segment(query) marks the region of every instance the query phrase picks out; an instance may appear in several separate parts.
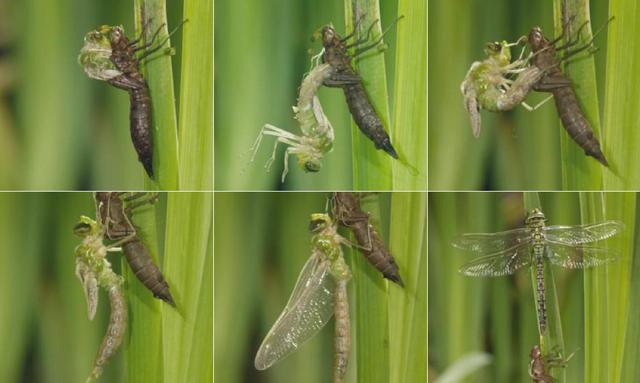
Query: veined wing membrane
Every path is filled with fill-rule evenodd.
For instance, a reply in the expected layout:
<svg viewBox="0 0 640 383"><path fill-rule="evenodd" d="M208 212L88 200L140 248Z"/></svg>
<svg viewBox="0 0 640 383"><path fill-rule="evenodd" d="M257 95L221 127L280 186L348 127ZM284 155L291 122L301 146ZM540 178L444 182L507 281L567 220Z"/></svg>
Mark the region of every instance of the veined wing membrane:
<svg viewBox="0 0 640 383"><path fill-rule="evenodd" d="M506 249L504 249L500 252L477 258L463 265L458 271L464 275L471 276L481 277L488 276L502 276L515 273L516 270L529 265L531 258L531 248L530 243L526 242L523 244Z"/></svg>
<svg viewBox="0 0 640 383"><path fill-rule="evenodd" d="M589 243L609 238L623 230L624 226L622 222L610 220L604 222L593 224L573 226L549 226L544 229L546 239L552 242L561 243L570 246Z"/></svg>
<svg viewBox="0 0 640 383"><path fill-rule="evenodd" d="M330 273L330 261L319 252L315 251L306 263L299 276L291 296L282 313L271 329L261 345L254 362L255 366L258 370L263 370L268 368L276 362L295 350L304 342L317 333L328 321L334 313L334 302L335 282L333 277Z"/></svg>
<svg viewBox="0 0 640 383"><path fill-rule="evenodd" d="M520 245L530 242L530 229L526 228L520 228L496 233L469 233L458 236L452 241L452 245L457 248L489 256L490 255L501 253L507 249L511 249Z"/></svg>
<svg viewBox="0 0 640 383"><path fill-rule="evenodd" d="M588 268L601 265L615 260L616 252L606 249L591 246L579 245L570 246L563 243L548 241L546 254L550 262L555 265L570 269Z"/></svg>

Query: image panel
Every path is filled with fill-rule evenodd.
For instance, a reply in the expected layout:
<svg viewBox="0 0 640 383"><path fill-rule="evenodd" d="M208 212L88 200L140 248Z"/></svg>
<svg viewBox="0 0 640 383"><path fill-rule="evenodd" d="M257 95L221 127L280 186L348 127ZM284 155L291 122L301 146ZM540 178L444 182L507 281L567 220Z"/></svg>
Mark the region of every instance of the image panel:
<svg viewBox="0 0 640 383"><path fill-rule="evenodd" d="M8 351L0 361L0 382L209 382L213 380L213 193L16 193L0 193L0 286L0 346Z"/></svg>
<svg viewBox="0 0 640 383"><path fill-rule="evenodd" d="M215 190L427 190L427 131L426 118L427 5L424 0L405 0L390 2L351 0L323 3L293 0L247 1L241 2L222 0L216 2L215 169Z"/></svg>
<svg viewBox="0 0 640 383"><path fill-rule="evenodd" d="M29 1L3 1L0 5L0 112L0 190L89 190L102 189L213 190L213 0L168 2L164 0L144 0L111 4L94 0L66 0L47 2ZM43 37L44 31L55 38Z"/></svg>
<svg viewBox="0 0 640 383"><path fill-rule="evenodd" d="M637 316L640 311L640 274L637 238L638 197L636 193L566 192L526 193L430 193L429 198L429 303L430 382L439 382L455 376L457 381L474 382L630 382L637 376L638 334Z"/></svg>
<svg viewBox="0 0 640 383"><path fill-rule="evenodd" d="M503 0L480 1L430 1L431 29L429 79L431 94L429 108L429 190L639 190L636 131L640 121L636 115L640 94L630 75L637 73L635 56L640 46L632 39L626 44L623 36L631 36L636 21L635 2L611 2L580 0L557 0L545 2L515 2Z"/></svg>
<svg viewBox="0 0 640 383"><path fill-rule="evenodd" d="M215 194L215 381L234 382L426 382L427 368L426 193L384 193L363 195L355 193L219 193Z"/></svg>

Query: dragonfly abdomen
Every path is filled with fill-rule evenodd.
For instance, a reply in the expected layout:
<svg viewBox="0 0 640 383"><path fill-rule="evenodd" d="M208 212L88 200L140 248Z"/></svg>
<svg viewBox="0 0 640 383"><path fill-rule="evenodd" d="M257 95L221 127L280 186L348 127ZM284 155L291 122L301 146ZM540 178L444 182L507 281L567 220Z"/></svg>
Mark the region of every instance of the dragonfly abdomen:
<svg viewBox="0 0 640 383"><path fill-rule="evenodd" d="M151 291L155 297L161 299L175 307L175 303L170 293L168 285L157 266L153 262L151 257L141 240L136 238L129 241L122 246L123 252L132 270L141 283Z"/></svg>
<svg viewBox="0 0 640 383"><path fill-rule="evenodd" d="M117 350L122 342L126 328L127 322L127 308L123 293L119 285L115 285L108 289L111 310L109 324L95 360L93 370L86 382L90 382L99 377L102 373L103 367Z"/></svg>
<svg viewBox="0 0 640 383"><path fill-rule="evenodd" d="M140 87L129 90L130 98L130 131L133 144L138 155L139 160L143 165L150 178L154 176L152 161L152 152L153 148L152 135L152 128L151 123L152 119L151 112L151 100L148 86L143 80Z"/></svg>
<svg viewBox="0 0 640 383"><path fill-rule="evenodd" d="M540 247L536 246L534 249L536 257L536 272L537 286L538 304L538 308L539 324L541 333L545 331L546 327L546 312L545 297L544 278L544 274L543 255L544 247Z"/></svg>
<svg viewBox="0 0 640 383"><path fill-rule="evenodd" d="M348 280L341 280L337 282L335 297L335 336L334 383L341 383L346 373L348 364L350 344L350 336L349 313L348 299L346 285Z"/></svg>

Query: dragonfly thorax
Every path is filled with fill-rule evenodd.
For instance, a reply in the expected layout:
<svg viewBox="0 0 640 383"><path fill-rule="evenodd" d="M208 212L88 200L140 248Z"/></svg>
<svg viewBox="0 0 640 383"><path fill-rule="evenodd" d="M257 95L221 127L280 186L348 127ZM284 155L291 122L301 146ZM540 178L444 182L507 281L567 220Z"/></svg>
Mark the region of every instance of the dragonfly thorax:
<svg viewBox="0 0 640 383"><path fill-rule="evenodd" d="M539 228L544 227L546 219L544 215L540 209L534 208L529 214L525 220L526 227L527 226L531 228Z"/></svg>

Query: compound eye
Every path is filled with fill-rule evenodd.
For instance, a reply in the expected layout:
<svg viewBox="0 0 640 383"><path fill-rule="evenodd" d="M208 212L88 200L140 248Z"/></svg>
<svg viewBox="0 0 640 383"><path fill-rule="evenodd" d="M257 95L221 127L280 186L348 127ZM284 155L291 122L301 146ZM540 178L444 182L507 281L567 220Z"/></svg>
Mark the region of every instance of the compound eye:
<svg viewBox="0 0 640 383"><path fill-rule="evenodd" d="M85 223L81 222L83 223L79 223L73 228L74 233L80 235L89 233L91 231L91 227L89 224Z"/></svg>

